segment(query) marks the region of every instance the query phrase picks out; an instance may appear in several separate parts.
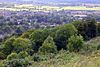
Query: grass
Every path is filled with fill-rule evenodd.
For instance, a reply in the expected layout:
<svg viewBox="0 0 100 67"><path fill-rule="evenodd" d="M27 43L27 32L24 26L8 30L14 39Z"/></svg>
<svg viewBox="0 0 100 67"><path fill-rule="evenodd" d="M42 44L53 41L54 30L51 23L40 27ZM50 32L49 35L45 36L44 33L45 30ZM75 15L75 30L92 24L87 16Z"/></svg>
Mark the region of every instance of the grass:
<svg viewBox="0 0 100 67"><path fill-rule="evenodd" d="M69 60L60 58L56 59L54 58L46 61L34 62L33 61L32 67L100 67L100 56L90 56L88 57L80 55L82 56L78 55L74 56L76 57L70 57L73 58ZM69 57L67 56L67 55L63 57L65 58Z"/></svg>
<svg viewBox="0 0 100 67"><path fill-rule="evenodd" d="M93 47L90 48L94 50L94 51L88 55L83 55L79 53L69 53L71 52L62 51L55 55L56 56L52 58L47 60L37 62L33 62L32 67L100 67L100 50L96 50L94 49L98 46L96 45L100 44L100 37L96 37L98 38L95 38L91 40L86 42L85 44L95 47L95 48L91 48Z"/></svg>
<svg viewBox="0 0 100 67"><path fill-rule="evenodd" d="M32 67L64 67L68 66L69 67L73 67L75 63L79 60L80 60L80 57L84 57L79 54L74 53L70 53L63 51L61 51L61 52L55 55L56 56L52 58L44 61L34 62L33 61Z"/></svg>

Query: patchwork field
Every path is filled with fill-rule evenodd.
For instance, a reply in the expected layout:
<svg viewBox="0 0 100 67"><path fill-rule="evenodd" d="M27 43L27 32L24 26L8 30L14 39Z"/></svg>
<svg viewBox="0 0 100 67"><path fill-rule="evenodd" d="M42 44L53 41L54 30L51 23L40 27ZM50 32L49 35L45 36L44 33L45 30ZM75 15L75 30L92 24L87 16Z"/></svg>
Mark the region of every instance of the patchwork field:
<svg viewBox="0 0 100 67"><path fill-rule="evenodd" d="M0 10L4 10L17 11L25 10L28 11L28 10L33 11L47 11L58 10L56 11L65 10L94 10L99 11L100 9L100 7L93 7L79 6L66 6L62 7L56 6L39 6L28 4L30 5L24 4L22 5L15 5L14 7L10 8L0 8Z"/></svg>

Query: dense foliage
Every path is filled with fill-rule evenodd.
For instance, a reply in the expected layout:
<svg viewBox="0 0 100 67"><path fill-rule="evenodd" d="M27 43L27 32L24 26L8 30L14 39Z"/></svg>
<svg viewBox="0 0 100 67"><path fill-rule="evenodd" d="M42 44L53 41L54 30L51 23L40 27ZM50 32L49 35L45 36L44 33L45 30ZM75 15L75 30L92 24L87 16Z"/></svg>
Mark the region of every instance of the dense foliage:
<svg viewBox="0 0 100 67"><path fill-rule="evenodd" d="M68 42L68 38L73 35L77 34L77 29L73 26L75 25L69 24L65 24L65 25L57 27L57 30L56 30L54 39L56 43L57 47L58 50L65 49L66 49L66 43Z"/></svg>
<svg viewBox="0 0 100 67"><path fill-rule="evenodd" d="M13 35L12 37L8 38L1 43L0 48L0 59L3 60L1 65L3 66L1 67L6 67L8 66L13 67L17 66L18 67L25 67L29 66L33 64L33 67L36 62L52 60L53 61L52 59L54 59L54 62L51 63L57 63L57 61L67 60L64 63L71 61L69 60L73 60L76 61L79 57L80 59L80 55L82 56L87 55L85 56L90 55L95 51L100 50L100 45L98 41L100 39L97 39L97 41L93 43L93 40L92 43L90 39L94 38L100 34L99 28L99 24L92 18L88 18L80 21L74 21L76 22L66 24L52 28L41 29L31 30L28 31L24 33L20 36L15 36ZM88 41L89 39L90 41L90 42ZM78 53L78 58L77 56Z"/></svg>
<svg viewBox="0 0 100 67"><path fill-rule="evenodd" d="M81 35L77 36L78 35L75 35L71 36L68 40L68 45L67 46L68 50L74 52L72 51L76 52L79 52L83 47L83 45L84 41L82 36Z"/></svg>
<svg viewBox="0 0 100 67"><path fill-rule="evenodd" d="M54 42L52 37L48 36L47 38L42 45L39 50L41 50L39 51L45 54L48 53L56 53L57 52L57 48Z"/></svg>

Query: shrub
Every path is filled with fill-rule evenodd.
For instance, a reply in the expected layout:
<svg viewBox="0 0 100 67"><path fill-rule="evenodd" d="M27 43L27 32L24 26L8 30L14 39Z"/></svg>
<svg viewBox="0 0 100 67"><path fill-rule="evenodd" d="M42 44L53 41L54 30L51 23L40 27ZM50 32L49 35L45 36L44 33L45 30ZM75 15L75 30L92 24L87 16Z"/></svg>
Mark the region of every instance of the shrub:
<svg viewBox="0 0 100 67"><path fill-rule="evenodd" d="M11 53L11 54L7 56L7 60L19 59L18 58L18 54L16 53Z"/></svg>
<svg viewBox="0 0 100 67"><path fill-rule="evenodd" d="M79 58L78 54L74 53L75 52L71 52L64 50L63 50L59 51L59 52L55 57L56 60L62 60L60 59L70 62L68 61L73 61L78 59Z"/></svg>
<svg viewBox="0 0 100 67"><path fill-rule="evenodd" d="M83 45L84 41L82 36L81 35L77 36L78 35L74 35L72 36L68 39L68 43L67 47L69 51L79 52L83 47Z"/></svg>
<svg viewBox="0 0 100 67"><path fill-rule="evenodd" d="M0 52L0 60L7 58L6 57L6 55L2 52Z"/></svg>
<svg viewBox="0 0 100 67"><path fill-rule="evenodd" d="M25 51L23 51L18 54L18 58L22 59L29 56L27 52Z"/></svg>
<svg viewBox="0 0 100 67"><path fill-rule="evenodd" d="M37 54L34 54L33 56L33 60L36 61L40 61L41 60L41 56Z"/></svg>
<svg viewBox="0 0 100 67"><path fill-rule="evenodd" d="M21 51L25 51L29 49L31 49L31 45L30 40L22 38L16 38L13 44L14 47L14 51L18 53Z"/></svg>
<svg viewBox="0 0 100 67"><path fill-rule="evenodd" d="M7 60L3 61L2 67L28 67L29 63L29 61L24 59L15 59L11 60Z"/></svg>
<svg viewBox="0 0 100 67"><path fill-rule="evenodd" d="M11 54L12 50L13 52L13 42L15 41L15 37L12 37L8 39L4 42L3 46L3 50L4 54L8 55Z"/></svg>
<svg viewBox="0 0 100 67"><path fill-rule="evenodd" d="M39 61L45 61L50 59L55 56L53 55L55 54L45 54L47 55L39 54L34 54L32 57L34 61L38 62Z"/></svg>

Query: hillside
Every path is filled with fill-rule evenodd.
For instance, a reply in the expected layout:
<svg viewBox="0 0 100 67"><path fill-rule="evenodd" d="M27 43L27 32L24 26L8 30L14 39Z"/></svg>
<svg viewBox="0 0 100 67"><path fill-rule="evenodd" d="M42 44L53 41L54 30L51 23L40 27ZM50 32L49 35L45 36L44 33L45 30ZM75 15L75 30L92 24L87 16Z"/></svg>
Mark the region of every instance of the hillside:
<svg viewBox="0 0 100 67"><path fill-rule="evenodd" d="M0 0L0 67L100 67L100 0L52 0Z"/></svg>
<svg viewBox="0 0 100 67"><path fill-rule="evenodd" d="M90 55L86 56L88 55L85 55L75 53L71 53L64 51L63 50L58 53L55 57L48 60L37 62L33 62L33 65L31 66L36 67L34 66L39 67L44 67L42 66L51 67L100 67L100 51L95 51L95 48L98 47L96 46L100 44L100 37L95 37L97 38L94 38L89 41L85 42L85 44L87 44L91 46L92 47L94 47L90 49L94 50L93 53L91 53Z"/></svg>
<svg viewBox="0 0 100 67"><path fill-rule="evenodd" d="M8 37L3 40L2 41L0 47L0 67L8 67L6 66L13 67L49 67L100 67L100 32L100 28L99 24L94 20L96 19L90 18L87 19L87 18L83 20L85 21L75 21L71 23L66 24L51 28L37 29L32 30L28 30L28 31L21 34L13 34L13 35Z"/></svg>
<svg viewBox="0 0 100 67"><path fill-rule="evenodd" d="M46 55L36 54L33 56L32 56L33 59L31 59L30 58L30 57L26 59L29 59L30 59L31 64L32 62L32 65L27 67L45 67L43 66L48 67L100 67L100 51L95 51L91 54L87 56L88 55L84 55L77 53L71 52L67 52L64 50L62 50L60 51L56 54L50 54ZM91 44L89 45L94 44L100 43L100 37L95 37L97 38L94 38L89 41L85 42L87 44ZM4 61L0 61L0 66L3 62ZM34 61L32 60L34 59L34 60Z"/></svg>
<svg viewBox="0 0 100 67"><path fill-rule="evenodd" d="M57 58L58 56L57 60L56 58L49 59L51 60L37 62L33 63L33 67L34 67L35 64L37 67L47 66L45 67L56 67L54 66L63 67L100 67L100 51L95 51L91 54L88 56L83 55L79 54L71 53L63 52L56 55ZM85 42L85 44L87 44L92 47L94 47L91 49L95 50L96 47L98 47L96 46L100 44L100 37L95 37L97 38L94 38L89 41Z"/></svg>
<svg viewBox="0 0 100 67"><path fill-rule="evenodd" d="M75 3L100 3L100 0L0 0L0 2L7 2L5 3L9 2L10 4L10 2L15 3L51 3L49 2L54 3L68 3L66 2Z"/></svg>

